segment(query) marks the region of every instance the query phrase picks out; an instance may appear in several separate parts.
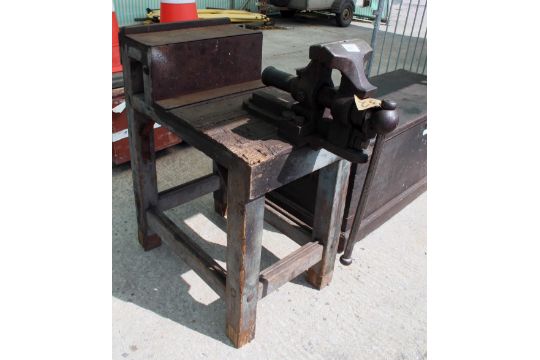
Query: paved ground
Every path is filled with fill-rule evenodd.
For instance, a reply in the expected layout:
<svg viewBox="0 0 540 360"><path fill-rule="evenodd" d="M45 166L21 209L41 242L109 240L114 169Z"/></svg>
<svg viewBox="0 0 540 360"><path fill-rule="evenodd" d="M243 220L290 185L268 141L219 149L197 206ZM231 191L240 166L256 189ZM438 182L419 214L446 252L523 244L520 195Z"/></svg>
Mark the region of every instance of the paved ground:
<svg viewBox="0 0 540 360"><path fill-rule="evenodd" d="M356 246L353 265L345 268L337 262L332 285L319 292L309 286L301 276L259 302L256 339L240 350L233 348L225 335L225 305L210 288L164 246L146 253L137 244L134 203L129 165L113 168L113 258L112 264L113 286L113 359L424 359L426 355L426 194L422 196ZM271 64L290 71L307 63L307 44L360 36L369 41L370 30L361 27L337 28L330 19L327 24L305 20L282 23L295 29L265 31L264 36L264 66ZM168 212L182 229L192 234L197 230L199 243L223 266L225 255L225 222L213 213L211 194ZM158 185L161 190L209 173L211 169L211 161L201 153L184 144L161 152L158 157ZM266 224L262 243L265 247L261 266L265 267L294 250L298 245Z"/></svg>
<svg viewBox="0 0 540 360"><path fill-rule="evenodd" d="M294 72L295 68L306 66L309 61L308 53L309 45L324 42L334 41L346 39L358 38L363 39L369 42L371 38L372 29L361 26L351 26L344 28L336 27L334 17L326 18L312 15L314 16L298 16L293 19L287 19L275 18L277 29L269 30L264 30L263 49L263 67L271 65L288 72Z"/></svg>

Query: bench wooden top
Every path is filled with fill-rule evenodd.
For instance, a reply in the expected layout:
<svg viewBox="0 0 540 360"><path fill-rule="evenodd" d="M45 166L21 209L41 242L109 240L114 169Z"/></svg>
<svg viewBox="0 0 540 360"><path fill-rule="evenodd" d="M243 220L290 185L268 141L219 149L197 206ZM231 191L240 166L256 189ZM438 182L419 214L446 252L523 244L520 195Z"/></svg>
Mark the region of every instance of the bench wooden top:
<svg viewBox="0 0 540 360"><path fill-rule="evenodd" d="M278 128L270 122L245 110L241 104L251 96L254 89L242 92L172 108L170 102L166 102L167 106L160 106L158 101L154 106L158 114L157 121L171 129L193 146L227 167L239 167L246 170L252 183L249 197L254 198L339 160L340 157L323 149L315 149L308 146L297 147L278 135ZM289 99L290 95L276 88L264 88Z"/></svg>
<svg viewBox="0 0 540 360"><path fill-rule="evenodd" d="M370 82L378 87L377 94L377 98L383 99L387 98L397 102L400 121L397 129L389 135L399 133L409 126L414 125L418 120L427 116L427 78L425 75L413 73L402 69L386 73L370 78Z"/></svg>
<svg viewBox="0 0 540 360"><path fill-rule="evenodd" d="M168 110L172 115L192 127L213 142L218 143L250 167L269 161L280 155L290 153L293 149L293 145L284 139L278 136L278 128L271 123L249 113L242 107L242 103L251 96L251 91L233 96L228 96L202 104L195 104Z"/></svg>

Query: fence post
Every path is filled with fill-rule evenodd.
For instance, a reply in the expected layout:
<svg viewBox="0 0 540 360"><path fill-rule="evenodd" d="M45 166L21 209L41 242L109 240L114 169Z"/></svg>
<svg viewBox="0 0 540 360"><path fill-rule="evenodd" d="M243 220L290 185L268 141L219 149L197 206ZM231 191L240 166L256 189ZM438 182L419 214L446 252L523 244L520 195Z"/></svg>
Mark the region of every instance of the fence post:
<svg viewBox="0 0 540 360"><path fill-rule="evenodd" d="M375 20L374 27L372 34L371 41L371 48L373 49L372 56L371 56L367 67L367 71L366 75L369 77L370 72L375 53L375 47L377 35L380 26L382 15L384 11L384 8L386 0L379 0L378 3ZM387 18L387 24L388 22L389 18L388 20Z"/></svg>

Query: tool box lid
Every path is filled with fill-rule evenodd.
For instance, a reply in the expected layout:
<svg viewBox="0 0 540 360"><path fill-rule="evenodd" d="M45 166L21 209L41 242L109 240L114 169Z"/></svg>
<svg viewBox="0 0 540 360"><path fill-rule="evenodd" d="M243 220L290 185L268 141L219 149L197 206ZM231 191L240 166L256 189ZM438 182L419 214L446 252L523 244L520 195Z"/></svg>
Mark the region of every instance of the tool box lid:
<svg viewBox="0 0 540 360"><path fill-rule="evenodd" d="M403 69L399 69L391 72L378 75L369 79L372 84L378 87L376 97L380 99L386 99L396 101L398 105L399 118L400 118L398 127L391 134L397 134L418 122L426 120L427 112L427 76L411 72Z"/></svg>

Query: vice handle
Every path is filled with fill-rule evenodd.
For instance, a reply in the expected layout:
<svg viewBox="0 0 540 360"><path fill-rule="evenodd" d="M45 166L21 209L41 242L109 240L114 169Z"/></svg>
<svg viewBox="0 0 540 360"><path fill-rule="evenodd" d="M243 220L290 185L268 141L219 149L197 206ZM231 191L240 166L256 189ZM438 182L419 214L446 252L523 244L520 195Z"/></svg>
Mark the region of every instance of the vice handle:
<svg viewBox="0 0 540 360"><path fill-rule="evenodd" d="M263 83L268 86L273 86L280 89L290 93L292 92L292 81L297 77L293 75L280 70L272 66L268 66L270 67L266 67L262 73L261 79Z"/></svg>

